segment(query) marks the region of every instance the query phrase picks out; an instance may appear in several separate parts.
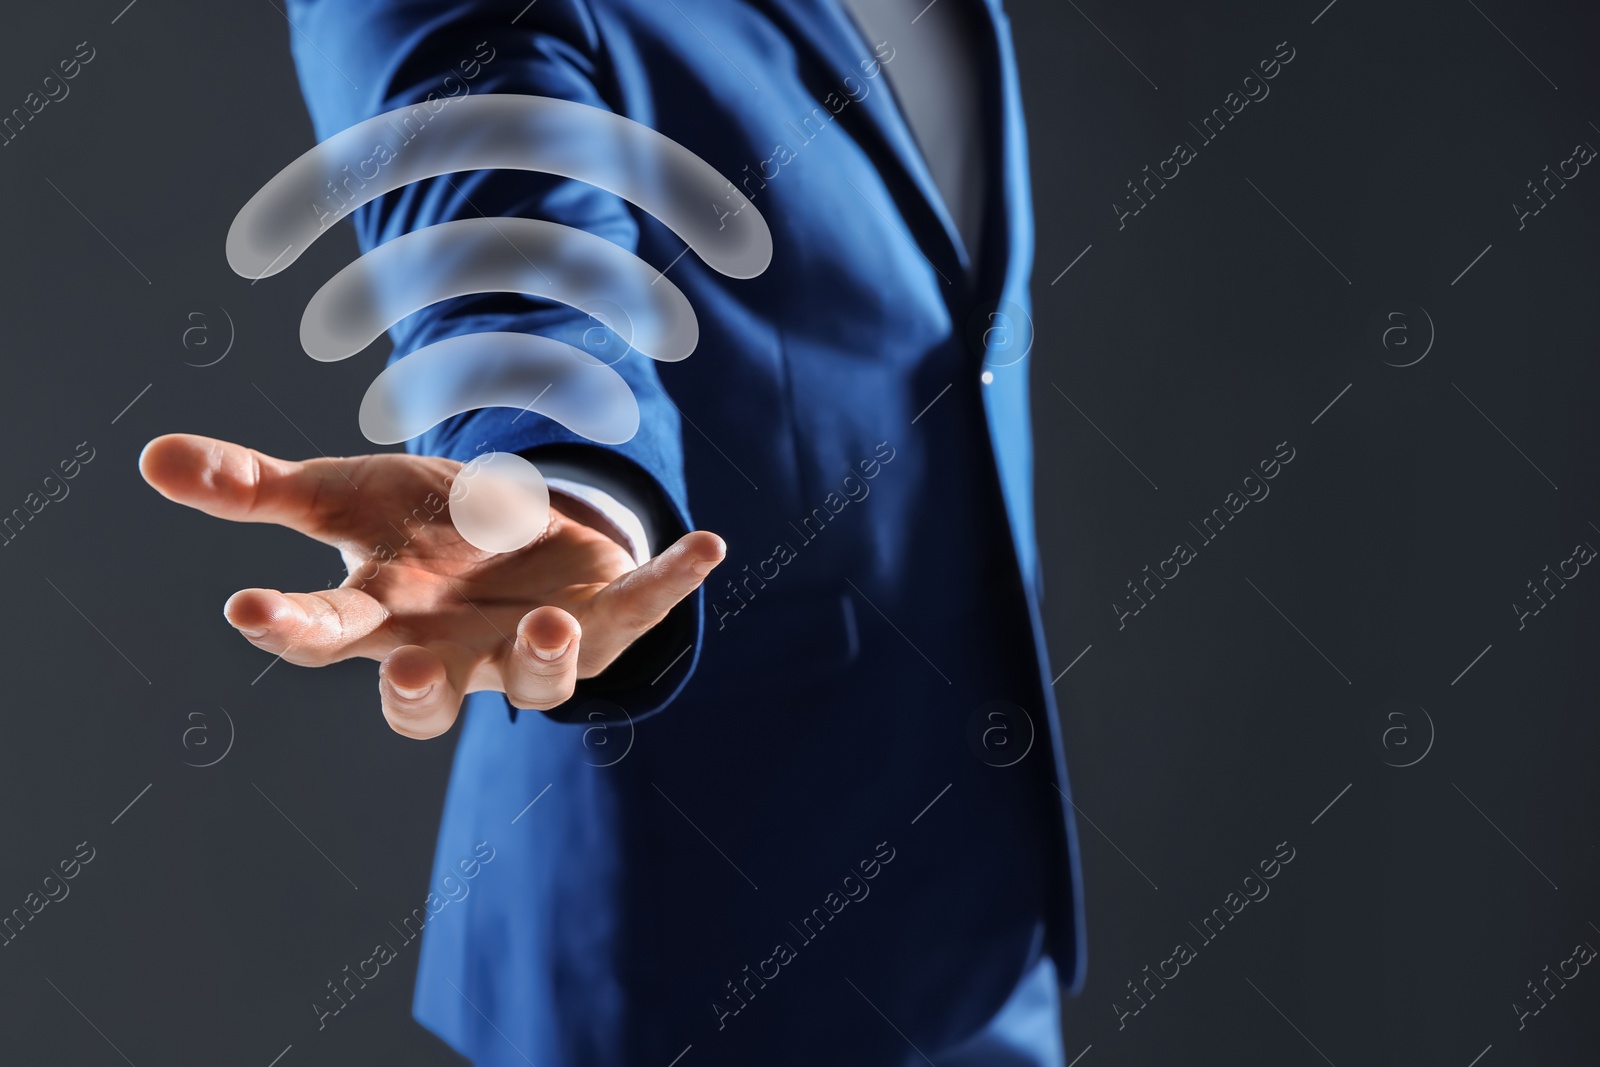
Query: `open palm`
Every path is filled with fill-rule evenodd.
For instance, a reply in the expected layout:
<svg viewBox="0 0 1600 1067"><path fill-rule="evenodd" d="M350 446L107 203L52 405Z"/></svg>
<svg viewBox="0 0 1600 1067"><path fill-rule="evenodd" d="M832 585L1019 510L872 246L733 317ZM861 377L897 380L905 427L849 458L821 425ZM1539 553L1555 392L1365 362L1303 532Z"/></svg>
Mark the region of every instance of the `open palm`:
<svg viewBox="0 0 1600 1067"><path fill-rule="evenodd" d="M257 647L302 666L320 666L357 656L378 660L382 712L393 729L409 737L433 737L450 729L465 694L482 690L503 691L516 708L551 708L571 697L576 680L596 675L696 588L726 553L715 534L693 531L640 567L609 535L580 520L582 506L553 503L547 531L522 550L494 555L463 541L448 518L449 487L463 465L451 459L392 453L299 462L277 459L231 442L175 433L151 440L140 456L141 474L165 497L222 519L280 524L339 550L350 576L336 589L298 594L255 588L235 592L223 609L227 620Z"/></svg>

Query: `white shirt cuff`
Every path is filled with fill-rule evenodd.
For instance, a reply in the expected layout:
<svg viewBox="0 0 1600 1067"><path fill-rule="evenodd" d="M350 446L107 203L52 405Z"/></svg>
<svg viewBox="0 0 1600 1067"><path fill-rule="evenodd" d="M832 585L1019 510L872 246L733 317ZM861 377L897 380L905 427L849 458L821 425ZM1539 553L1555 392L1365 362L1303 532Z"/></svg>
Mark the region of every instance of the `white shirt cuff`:
<svg viewBox="0 0 1600 1067"><path fill-rule="evenodd" d="M615 527L615 531L603 531L613 536L633 556L636 566L641 566L651 558L653 553L645 527L635 512L622 504L609 494L593 486L569 479L546 476L545 481L550 491L574 498L592 507Z"/></svg>

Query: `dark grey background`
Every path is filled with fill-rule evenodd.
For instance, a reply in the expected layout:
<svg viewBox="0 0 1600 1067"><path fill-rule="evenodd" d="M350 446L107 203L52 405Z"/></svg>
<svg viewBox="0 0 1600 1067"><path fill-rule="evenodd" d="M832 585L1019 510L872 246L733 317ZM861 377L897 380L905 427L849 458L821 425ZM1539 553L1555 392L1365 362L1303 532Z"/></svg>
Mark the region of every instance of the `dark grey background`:
<svg viewBox="0 0 1600 1067"><path fill-rule="evenodd" d="M1096 1063L1593 1064L1600 984L1586 969L1519 1032L1513 1005L1581 940L1600 945L1595 791L1597 579L1586 569L1520 632L1511 604L1582 540L1597 544L1594 329L1600 174L1588 166L1520 231L1512 203L1581 141L1600 146L1595 6L1493 2L1077 5L1011 3L1031 133L1038 234L1033 372L1049 632L1080 808L1091 928L1089 986L1066 1006L1067 1056ZM269 527L231 528L163 502L136 477L138 449L161 431L198 431L290 456L365 452L353 415L377 357L314 367L299 350L296 324L309 294L354 253L350 238L320 242L300 268L255 287L230 274L221 253L228 221L259 184L312 142L286 51L289 28L272 3L114 2L11 11L0 44L0 113L8 112L84 39L97 56L0 157L6 253L0 307L7 345L0 512L9 512L84 440L96 457L0 556L6 688L0 912L10 912L83 840L96 857L0 956L5 1063L451 1063L457 1058L408 1018L414 946L320 1033L309 1005L423 896L451 743L399 739L377 714L371 664L272 669L219 618L223 599L242 585L319 589L342 575L334 553ZM1296 54L1254 103L1121 230L1111 205L1284 40ZM1284 440L1296 458L1212 545L1189 531ZM1212 945L1191 929L1284 840L1296 858ZM1182 540L1199 556L1122 630L1111 605ZM1199 953L1138 1015L1127 985L1186 939Z"/></svg>

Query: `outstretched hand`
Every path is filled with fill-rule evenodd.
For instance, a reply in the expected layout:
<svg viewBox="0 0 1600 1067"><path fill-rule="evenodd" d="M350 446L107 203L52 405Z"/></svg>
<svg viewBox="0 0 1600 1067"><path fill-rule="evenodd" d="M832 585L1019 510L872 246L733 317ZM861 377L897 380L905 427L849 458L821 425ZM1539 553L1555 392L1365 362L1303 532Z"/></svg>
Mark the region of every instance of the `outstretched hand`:
<svg viewBox="0 0 1600 1067"><path fill-rule="evenodd" d="M186 433L152 439L140 455L141 474L164 497L222 519L280 524L339 550L350 576L336 589L301 594L254 588L237 591L224 606L225 619L256 647L302 666L321 666L357 656L379 660L379 689L384 716L394 730L414 739L437 736L451 727L467 692L503 691L514 707L548 709L570 698L577 680L598 674L696 588L726 554L720 537L695 530L639 567L616 541L552 504L546 532L515 553L489 554L462 540L450 521L446 501L462 463L442 458L393 453L299 462L277 459L233 443Z"/></svg>

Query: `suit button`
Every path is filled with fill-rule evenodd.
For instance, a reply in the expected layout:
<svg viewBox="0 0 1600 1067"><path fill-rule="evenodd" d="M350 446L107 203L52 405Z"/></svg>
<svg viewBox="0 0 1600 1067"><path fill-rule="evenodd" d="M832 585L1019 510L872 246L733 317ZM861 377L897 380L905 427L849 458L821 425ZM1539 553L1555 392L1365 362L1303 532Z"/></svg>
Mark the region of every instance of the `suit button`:
<svg viewBox="0 0 1600 1067"><path fill-rule="evenodd" d="M994 376L992 372L985 370L981 375L981 382L986 385L992 383L994 379Z"/></svg>

